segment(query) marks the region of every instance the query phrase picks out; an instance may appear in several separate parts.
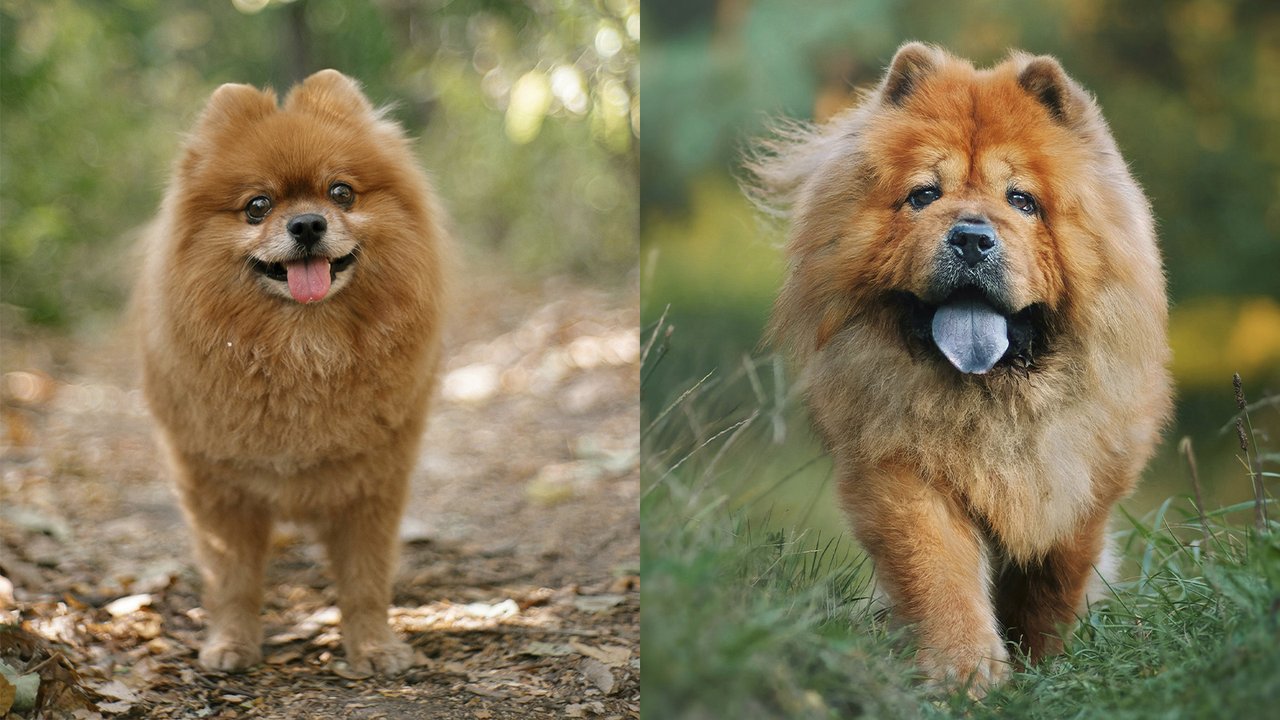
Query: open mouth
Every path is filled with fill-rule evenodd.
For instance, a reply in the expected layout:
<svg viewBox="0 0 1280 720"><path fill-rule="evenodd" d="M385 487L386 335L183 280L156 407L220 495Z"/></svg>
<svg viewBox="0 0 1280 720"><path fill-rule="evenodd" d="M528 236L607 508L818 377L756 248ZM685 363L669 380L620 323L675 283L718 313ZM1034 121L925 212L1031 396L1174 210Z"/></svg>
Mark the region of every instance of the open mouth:
<svg viewBox="0 0 1280 720"><path fill-rule="evenodd" d="M299 259L286 262L267 262L250 256L247 261L255 271L270 280L287 283L290 295L297 301L303 304L321 301L328 295L333 282L337 279L338 274L350 268L356 261L359 248L346 255L333 259L316 255L310 255Z"/></svg>
<svg viewBox="0 0 1280 720"><path fill-rule="evenodd" d="M1045 350L1048 328L1045 305L1038 303L1011 312L999 306L974 287L959 290L937 303L928 303L911 293L901 291L890 296L892 303L900 307L904 334L911 346L939 353L955 368L964 374L985 374L1004 366L1025 373L1033 369L1037 353Z"/></svg>
<svg viewBox="0 0 1280 720"><path fill-rule="evenodd" d="M255 271L272 280L287 282L288 275L285 263L280 262L268 263L253 257L248 257L249 262ZM337 274L351 267L356 260L357 252L353 252L338 258L329 261L330 280L335 279Z"/></svg>

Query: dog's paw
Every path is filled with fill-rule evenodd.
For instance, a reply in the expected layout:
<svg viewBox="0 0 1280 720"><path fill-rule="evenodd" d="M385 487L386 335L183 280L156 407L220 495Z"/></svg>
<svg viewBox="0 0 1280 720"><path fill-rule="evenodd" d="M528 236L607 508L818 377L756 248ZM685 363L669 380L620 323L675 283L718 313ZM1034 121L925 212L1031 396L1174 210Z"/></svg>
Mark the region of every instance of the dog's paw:
<svg viewBox="0 0 1280 720"><path fill-rule="evenodd" d="M221 640L212 640L205 643L199 653L199 661L206 669L225 672L241 672L262 661L262 652L259 646L240 642Z"/></svg>
<svg viewBox="0 0 1280 720"><path fill-rule="evenodd" d="M397 639L391 639L378 643L367 643L348 651L347 663L353 672L365 674L396 675L415 665L414 652L409 645Z"/></svg>
<svg viewBox="0 0 1280 720"><path fill-rule="evenodd" d="M990 642L969 647L953 647L944 651L936 648L922 648L917 655L917 664L928 678L928 684L931 688L948 692L963 689L973 699L981 699L993 688L1007 680L1012 672L1008 653L999 639Z"/></svg>

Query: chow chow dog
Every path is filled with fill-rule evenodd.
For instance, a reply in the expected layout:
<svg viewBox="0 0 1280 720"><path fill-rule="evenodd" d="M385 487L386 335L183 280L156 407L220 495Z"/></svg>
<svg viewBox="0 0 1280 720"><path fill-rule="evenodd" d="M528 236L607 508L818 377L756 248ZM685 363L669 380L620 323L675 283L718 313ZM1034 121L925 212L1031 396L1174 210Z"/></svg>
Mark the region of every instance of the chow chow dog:
<svg viewBox="0 0 1280 720"><path fill-rule="evenodd" d="M933 46L910 42L898 50L881 82L855 105L819 127L792 126L764 143L749 165L759 198L789 217L786 279L772 311L769 337L788 351L803 374L811 416L836 464L840 498L859 539L875 562L879 584L898 619L914 626L920 668L938 684L968 686L976 696L1009 674L1011 645L1032 662L1061 650L1063 630L1109 563L1106 534L1109 510L1131 491L1158 441L1171 404L1165 284L1150 205L1126 166L1094 99L1052 58L1015 52L993 68L980 69Z"/></svg>
<svg viewBox="0 0 1280 720"><path fill-rule="evenodd" d="M400 519L438 365L446 263L444 217L401 129L372 107L355 81L331 69L307 77L278 105L274 93L232 83L217 88L184 144L157 218L147 232L136 302L143 328L144 388L191 529L201 570L208 631L198 658L208 669L237 672L260 661L263 574L273 520L288 519L312 525L327 549L337 583L344 647L354 670L395 674L411 665L413 653L387 626Z"/></svg>

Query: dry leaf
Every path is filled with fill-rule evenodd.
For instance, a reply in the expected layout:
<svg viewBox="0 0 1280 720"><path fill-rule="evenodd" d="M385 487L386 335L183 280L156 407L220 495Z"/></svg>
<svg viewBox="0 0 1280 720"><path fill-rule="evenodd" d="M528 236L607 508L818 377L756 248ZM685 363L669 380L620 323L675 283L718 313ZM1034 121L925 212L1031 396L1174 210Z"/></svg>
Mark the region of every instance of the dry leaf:
<svg viewBox="0 0 1280 720"><path fill-rule="evenodd" d="M137 701L137 693L119 680L113 680L100 685L91 685L92 689L100 695L132 703Z"/></svg>
<svg viewBox="0 0 1280 720"><path fill-rule="evenodd" d="M570 718L584 718L589 715L603 715L605 711L603 703L596 701L588 703L566 705L565 712L565 717Z"/></svg>
<svg viewBox="0 0 1280 720"><path fill-rule="evenodd" d="M143 593L120 598L107 604L104 608L112 617L118 618L129 615L152 603L152 596L148 593Z"/></svg>
<svg viewBox="0 0 1280 720"><path fill-rule="evenodd" d="M617 578L612 582L609 588L609 592L614 593L620 593L640 590L641 577L637 574L628 574Z"/></svg>
<svg viewBox="0 0 1280 720"><path fill-rule="evenodd" d="M366 672L358 672L354 670L345 662L341 661L337 661L332 664L330 668L332 673L342 678L350 680L362 680L372 677L372 673Z"/></svg>
<svg viewBox="0 0 1280 720"><path fill-rule="evenodd" d="M582 596L574 598L573 603L575 607L579 610L590 613L598 613L607 611L625 600L625 596L612 594L606 594L606 595Z"/></svg>
<svg viewBox="0 0 1280 720"><path fill-rule="evenodd" d="M482 618L492 618L513 616L519 613L519 606L513 599L507 599L495 604L483 603L472 603L465 605L462 609L469 615Z"/></svg>
<svg viewBox="0 0 1280 720"><path fill-rule="evenodd" d="M561 644L551 643L540 641L532 641L522 652L523 654L537 656L549 656L554 657L563 656L571 654L574 650L568 646Z"/></svg>
<svg viewBox="0 0 1280 720"><path fill-rule="evenodd" d="M587 645L576 640L570 640L570 647L578 653L595 659L610 666L620 666L625 664L631 659L631 650L623 646L609 645L598 647Z"/></svg>
<svg viewBox="0 0 1280 720"><path fill-rule="evenodd" d="M588 680L598 688L606 695L611 694L615 688L616 681L610 669L602 662L594 658L584 657L578 665L578 671Z"/></svg>
<svg viewBox="0 0 1280 720"><path fill-rule="evenodd" d="M265 663L269 665L280 665L289 663L302 657L302 653L297 650L289 650L269 655L265 659Z"/></svg>
<svg viewBox="0 0 1280 720"><path fill-rule="evenodd" d="M15 684L11 683L5 674L0 673L0 713L7 714L14 704L17 694L17 689Z"/></svg>

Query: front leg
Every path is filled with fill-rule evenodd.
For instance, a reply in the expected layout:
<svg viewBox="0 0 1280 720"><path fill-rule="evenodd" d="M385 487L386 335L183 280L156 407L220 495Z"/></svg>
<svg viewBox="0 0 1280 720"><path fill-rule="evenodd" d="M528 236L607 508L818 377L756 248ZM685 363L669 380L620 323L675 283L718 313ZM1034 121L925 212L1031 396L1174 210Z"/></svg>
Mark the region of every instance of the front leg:
<svg viewBox="0 0 1280 720"><path fill-rule="evenodd" d="M997 581L997 606L999 618L1009 640L1018 643L1030 662L1034 663L1063 651L1062 631L1074 622L1076 614L1084 603L1086 591L1097 576L1096 567L1103 564L1107 512L1101 512L1090 518L1067 540L1052 548L1041 558L1020 562L1011 559Z"/></svg>
<svg viewBox="0 0 1280 720"><path fill-rule="evenodd" d="M397 674L413 664L413 650L394 636L388 624L387 616L392 596L392 582L398 554L398 530L403 504L402 492L400 497L362 497L348 507L335 512L321 523L320 532L330 558L336 578L342 621L343 642L350 667L359 672Z"/></svg>
<svg viewBox="0 0 1280 720"><path fill-rule="evenodd" d="M240 491L226 477L227 469L206 466L194 460L175 458L178 488L182 507L192 531L203 583L202 602L207 613L207 634L199 654L200 663L210 670L241 671L261 661L261 614L263 578L272 522L271 515L263 500Z"/></svg>
<svg viewBox="0 0 1280 720"><path fill-rule="evenodd" d="M846 510L853 517L856 534L876 564L879 582L888 594L897 620L913 624L920 648L916 659L920 667L936 683L947 687L968 686L970 694L979 697L1009 675L1008 656L1001 639L989 595L990 565L981 532L956 500L927 483L907 466L894 464L862 472L842 472L840 490Z"/></svg>

